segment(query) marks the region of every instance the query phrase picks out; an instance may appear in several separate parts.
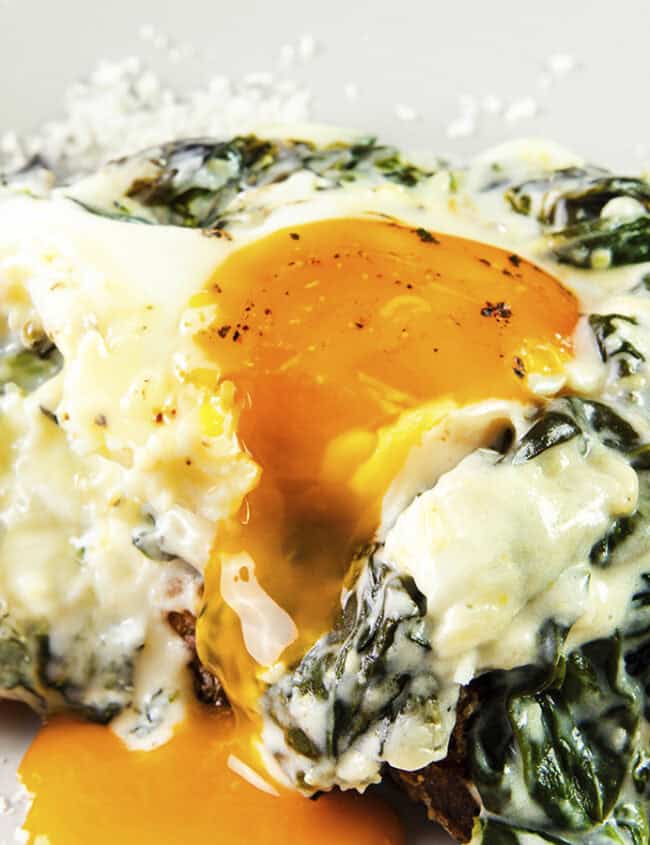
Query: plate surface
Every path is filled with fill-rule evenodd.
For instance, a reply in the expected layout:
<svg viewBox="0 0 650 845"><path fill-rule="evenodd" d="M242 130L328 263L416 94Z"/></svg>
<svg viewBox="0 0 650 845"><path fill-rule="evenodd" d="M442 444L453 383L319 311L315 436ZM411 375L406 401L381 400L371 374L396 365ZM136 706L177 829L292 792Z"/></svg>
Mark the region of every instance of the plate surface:
<svg viewBox="0 0 650 845"><path fill-rule="evenodd" d="M0 63L0 96L3 106L0 134L9 129L27 130L60 113L65 88L91 70L99 60L141 56L168 83L183 91L203 83L217 73L237 79L250 72L265 71L296 80L313 92L312 117L319 121L355 127L407 146L464 156L512 137L548 136L587 155L592 161L635 171L650 163L650 113L638 96L647 74L644 62L650 21L650 5L644 0L618 0L614 13L608 0L552 0L524 7L518 0L494 0L490 3L401 0L334 0L312 5L299 0L235 3L230 0L185 0L180 4L146 0L112 0L108 5L71 0L45 4L35 0L0 0L0 27L4 37ZM16 795L15 767L33 731L35 720L20 708L5 704L0 711L0 843L11 843L17 815L1 801ZM420 845L446 842L444 835L421 830L411 836ZM281 60L284 45L296 45L297 59L287 68ZM172 46L191 47L194 54L179 61ZM300 59L300 38L306 34L316 39L313 55L308 38ZM152 26L159 37L151 39Z"/></svg>

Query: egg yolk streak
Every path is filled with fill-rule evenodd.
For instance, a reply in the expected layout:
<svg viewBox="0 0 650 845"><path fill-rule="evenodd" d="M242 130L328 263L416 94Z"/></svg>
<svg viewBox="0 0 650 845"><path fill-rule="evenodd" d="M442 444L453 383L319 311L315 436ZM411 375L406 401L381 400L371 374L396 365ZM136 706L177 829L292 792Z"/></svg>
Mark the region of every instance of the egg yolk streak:
<svg viewBox="0 0 650 845"><path fill-rule="evenodd" d="M45 832L53 845L214 841L241 845L341 843L399 845L404 839L394 814L369 796L332 794L311 802L274 784L275 796L255 788L230 770L231 754L264 771L252 755L261 669L245 648L240 618L220 594L224 556L246 552L254 562L259 585L293 620L298 634L281 657L288 664L298 659L334 621L343 577L358 545L370 539L380 523L381 500L412 446L454 406L489 398L533 399L526 375L558 373L568 360L578 311L575 298L543 270L501 249L401 225L386 219L330 219L279 231L235 250L218 268L194 306L216 305L217 319L195 338L218 365L239 409L239 437L261 468L260 480L234 523L218 536L206 574L204 604L197 629L199 656L221 678L239 720L195 707L169 744L150 752L129 752L112 732L100 727L57 718L40 733L20 769L27 788L37 794L26 825L32 837ZM217 434L222 420L209 401L200 411L206 434Z"/></svg>

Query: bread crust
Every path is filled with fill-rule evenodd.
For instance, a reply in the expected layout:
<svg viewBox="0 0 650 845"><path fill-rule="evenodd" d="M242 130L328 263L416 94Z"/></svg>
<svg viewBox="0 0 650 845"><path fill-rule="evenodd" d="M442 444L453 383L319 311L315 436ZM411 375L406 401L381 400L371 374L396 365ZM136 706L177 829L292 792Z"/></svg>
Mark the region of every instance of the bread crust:
<svg viewBox="0 0 650 845"><path fill-rule="evenodd" d="M467 737L470 724L478 705L478 697L473 690L463 689L458 703L456 724L450 741L448 754L445 759L414 772L391 770L392 777L412 801L424 804L429 819L438 823L458 842L465 843L471 839L474 823L480 812L480 803L470 782L467 761Z"/></svg>

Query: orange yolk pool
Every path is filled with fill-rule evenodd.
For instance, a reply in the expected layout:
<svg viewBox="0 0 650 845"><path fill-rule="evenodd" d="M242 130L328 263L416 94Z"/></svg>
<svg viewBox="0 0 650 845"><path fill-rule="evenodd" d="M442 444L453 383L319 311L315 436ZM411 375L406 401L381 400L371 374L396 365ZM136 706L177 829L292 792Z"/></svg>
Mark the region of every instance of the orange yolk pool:
<svg viewBox="0 0 650 845"><path fill-rule="evenodd" d="M34 843L38 835L47 835L49 845L209 845L333 845L405 845L400 823L392 810L378 799L354 794L329 794L314 802L274 784L276 795L261 791L231 771L228 758L246 753L230 715L197 710L168 744L150 752L129 752L115 734L105 727L57 718L41 731L22 763L21 774L26 787L36 796L25 825Z"/></svg>
<svg viewBox="0 0 650 845"><path fill-rule="evenodd" d="M279 231L235 251L221 264L193 306L216 305L217 321L196 337L232 385L241 439L261 469L260 481L232 526L218 537L206 575L205 602L198 626L199 655L219 676L238 712L253 715L261 687L257 666L244 647L239 618L219 596L222 554L248 551L261 587L294 619L299 635L283 656L289 662L298 658L333 621L343 577L357 545L371 538L379 523L382 496L412 445L453 406L490 397L532 400L526 377L530 373L551 374L560 371L571 354L571 337L578 316L576 299L540 268L497 248L376 219L343 219L317 222ZM168 744L152 752L130 752L109 729L57 718L40 733L21 766L22 779L36 797L26 825L33 838L47 833L50 845L154 845L212 842L237 845L330 845L400 845L404 838L393 811L369 796L330 794L314 802L274 785L278 796L258 790L228 768L231 753L251 762L253 722L233 719L196 708ZM219 419L211 417L209 402L200 412L206 433L218 433Z"/></svg>

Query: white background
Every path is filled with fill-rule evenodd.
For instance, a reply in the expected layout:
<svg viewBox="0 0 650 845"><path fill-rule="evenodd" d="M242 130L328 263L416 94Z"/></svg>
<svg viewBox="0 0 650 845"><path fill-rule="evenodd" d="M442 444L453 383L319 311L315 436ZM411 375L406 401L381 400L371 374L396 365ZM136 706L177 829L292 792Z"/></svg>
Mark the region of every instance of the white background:
<svg viewBox="0 0 650 845"><path fill-rule="evenodd" d="M320 46L312 61L291 67L288 75L306 82L315 93L314 114L318 119L378 132L390 139L441 151L471 152L499 140L520 135L546 135L577 148L596 161L635 167L638 144L650 146L649 71L650 4L645 0L546 0L537 3L524 0L329 0L181 0L111 0L93 3L86 0L0 0L0 95L2 128L32 126L44 117L57 115L64 87L91 68L99 58L120 58L133 54L149 58L169 81L192 86L216 73L237 77L251 71L278 70L281 46L311 32ZM507 125L502 119L487 120L480 135L451 142L444 129L458 114L458 97L464 94L479 98L494 94L506 102L533 95L541 108L537 118ZM172 65L164 52L144 42L139 33L145 24L197 49L197 59ZM579 62L581 67L544 92L537 87L549 55L566 52ZM397 103L416 107L422 119L405 124L394 117ZM351 82L359 86L360 98L353 102L346 99L342 87Z"/></svg>
<svg viewBox="0 0 650 845"><path fill-rule="evenodd" d="M174 3L157 0L66 1L0 0L0 133L10 129L27 130L60 113L63 92L70 83L89 72L100 58L120 59L133 54L143 57L168 83L180 88L201 84L218 72L236 79L251 71L269 71L298 80L314 92L312 115L319 121L355 127L411 147L464 155L513 136L547 136L577 149L596 162L635 171L650 161L649 61L650 3L645 0L548 0L533 3L522 0L455 0L446 3L439 0L332 0L315 3L304 0L183 0ZM34 722L21 720L13 707L0 709L0 797L13 795L13 766ZM479 110L486 97L497 97L506 107L524 98L533 98L539 111L536 116L512 122ZM460 97L470 98L479 105L476 133L464 138L449 138L449 126L461 113ZM282 44L295 44L307 32L317 40L314 57L282 70L280 59ZM196 56L172 63L169 52L142 38L142 27L149 25L172 39L172 44L193 46ZM578 67L549 86L548 59L558 53L574 57ZM401 121L395 113L398 103L418 111L416 120ZM0 842L11 834L13 815L0 816ZM358 87L359 97L353 101L344 94L346 84Z"/></svg>

